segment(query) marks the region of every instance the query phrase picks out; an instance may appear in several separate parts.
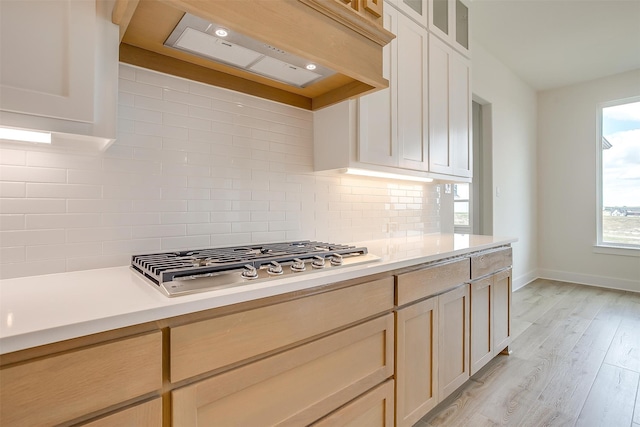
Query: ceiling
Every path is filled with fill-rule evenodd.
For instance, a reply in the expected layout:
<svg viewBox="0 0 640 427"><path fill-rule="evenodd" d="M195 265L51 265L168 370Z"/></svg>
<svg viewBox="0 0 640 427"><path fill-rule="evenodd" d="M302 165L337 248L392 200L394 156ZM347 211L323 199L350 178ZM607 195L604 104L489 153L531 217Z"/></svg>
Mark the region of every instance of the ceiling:
<svg viewBox="0 0 640 427"><path fill-rule="evenodd" d="M471 0L472 19L471 24L472 38L512 70L524 81L536 90L547 90L640 68L640 0Z"/></svg>

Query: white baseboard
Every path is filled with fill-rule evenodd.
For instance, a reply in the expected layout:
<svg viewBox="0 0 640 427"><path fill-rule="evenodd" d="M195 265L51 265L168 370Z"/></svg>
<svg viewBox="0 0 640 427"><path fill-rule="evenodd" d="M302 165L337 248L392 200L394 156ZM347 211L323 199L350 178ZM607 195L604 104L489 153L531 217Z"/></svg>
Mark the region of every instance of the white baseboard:
<svg viewBox="0 0 640 427"><path fill-rule="evenodd" d="M514 278L512 284L512 291L517 290L527 285L537 279L539 275L537 270L533 270Z"/></svg>
<svg viewBox="0 0 640 427"><path fill-rule="evenodd" d="M561 271L545 269L538 269L538 276L540 278L561 281L606 288L636 292L640 292L640 281L631 280L592 275L583 274ZM516 289L514 285L514 290Z"/></svg>

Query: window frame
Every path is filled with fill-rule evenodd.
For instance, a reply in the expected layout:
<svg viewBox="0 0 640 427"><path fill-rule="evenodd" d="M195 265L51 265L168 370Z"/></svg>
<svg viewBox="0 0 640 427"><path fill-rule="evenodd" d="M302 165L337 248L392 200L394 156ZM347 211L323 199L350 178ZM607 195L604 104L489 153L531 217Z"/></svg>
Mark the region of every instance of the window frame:
<svg viewBox="0 0 640 427"><path fill-rule="evenodd" d="M602 140L604 136L602 132L603 116L603 111L605 108L637 102L640 102L640 95L632 97L603 102L597 104L596 119L596 195L596 241L594 247L594 253L640 257L640 245L603 241L603 155Z"/></svg>
<svg viewBox="0 0 640 427"><path fill-rule="evenodd" d="M471 234L473 227L473 218L472 197L473 199L472 191L472 187L471 183L457 182L452 184L452 191L454 198L454 234ZM468 202L468 225L455 225L455 206L456 202L461 203ZM455 197L456 191L454 186L460 184L464 185L468 185L469 199L460 199L456 200Z"/></svg>

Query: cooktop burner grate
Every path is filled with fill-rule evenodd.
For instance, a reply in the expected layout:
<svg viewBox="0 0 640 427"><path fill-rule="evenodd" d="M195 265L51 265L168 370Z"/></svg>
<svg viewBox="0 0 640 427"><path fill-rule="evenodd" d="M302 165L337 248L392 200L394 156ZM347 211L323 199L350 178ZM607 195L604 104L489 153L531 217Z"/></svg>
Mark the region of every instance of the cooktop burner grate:
<svg viewBox="0 0 640 427"><path fill-rule="evenodd" d="M313 241L297 241L276 243L182 251L137 255L132 256L131 267L156 285L161 286L169 282L181 281L209 277L246 270L250 266L257 270L276 264L286 265L313 260L318 258L327 259L334 257L346 258L367 255L367 248L338 244Z"/></svg>

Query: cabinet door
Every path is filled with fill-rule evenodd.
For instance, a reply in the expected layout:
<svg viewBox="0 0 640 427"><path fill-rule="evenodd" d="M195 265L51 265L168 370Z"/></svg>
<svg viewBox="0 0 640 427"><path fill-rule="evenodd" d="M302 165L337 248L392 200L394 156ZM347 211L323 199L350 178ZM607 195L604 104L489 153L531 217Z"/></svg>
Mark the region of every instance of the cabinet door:
<svg viewBox="0 0 640 427"><path fill-rule="evenodd" d="M425 28L428 28L429 22L428 16L429 10L428 0L390 0L391 3L405 14L420 24Z"/></svg>
<svg viewBox="0 0 640 427"><path fill-rule="evenodd" d="M449 92L450 100L449 104L450 130L450 145L452 165L452 174L456 176L465 177L472 177L471 124L471 107L470 74L470 65L468 60L456 53L452 53L449 57L450 61L449 69L450 73L449 82L450 87Z"/></svg>
<svg viewBox="0 0 640 427"><path fill-rule="evenodd" d="M470 29L469 22L469 8L464 0L429 0L428 27L431 32L439 37L465 56L469 56L469 33Z"/></svg>
<svg viewBox="0 0 640 427"><path fill-rule="evenodd" d="M397 31L397 56L398 60L397 75L398 106L397 111L398 139L398 163L400 167L410 169L426 171L428 167L428 101L427 88L428 32L403 15L399 13Z"/></svg>
<svg viewBox="0 0 640 427"><path fill-rule="evenodd" d="M184 387L172 392L172 425L176 427L216 426L308 425L333 411L391 377L394 369L394 334L393 315L389 314L292 349Z"/></svg>
<svg viewBox="0 0 640 427"><path fill-rule="evenodd" d="M162 402L159 397L150 401L129 408L104 417L89 423L83 425L83 427L110 427L114 426L123 427L162 427Z"/></svg>
<svg viewBox="0 0 640 427"><path fill-rule="evenodd" d="M396 370L396 426L412 426L437 404L438 388L438 312L437 296L397 311L396 323L397 351Z"/></svg>
<svg viewBox="0 0 640 427"><path fill-rule="evenodd" d="M494 276L493 291L493 319L493 344L494 356L504 350L511 343L511 309L512 281L512 271L509 269L499 272Z"/></svg>
<svg viewBox="0 0 640 427"><path fill-rule="evenodd" d="M467 178L472 176L471 118L470 66L469 61L436 37L429 37L429 82L428 86L429 108L429 169L433 172Z"/></svg>
<svg viewBox="0 0 640 427"><path fill-rule="evenodd" d="M449 92L450 88L449 76L450 56L453 52L444 43L432 35L429 39L429 77L428 88L429 110L429 170L436 173L451 174L453 169L453 165L451 160L452 152L450 145L450 126L449 122L450 100Z"/></svg>
<svg viewBox="0 0 640 427"><path fill-rule="evenodd" d="M4 427L32 425L58 425L126 401L160 390L162 386L162 335L160 331L88 347L2 368L0 372L0 400L2 407L0 414L0 424Z"/></svg>
<svg viewBox="0 0 640 427"><path fill-rule="evenodd" d="M438 301L439 336L438 361L438 397L440 402L453 392L469 378L469 313L470 309L469 300L469 285L466 284L439 296Z"/></svg>
<svg viewBox="0 0 640 427"><path fill-rule="evenodd" d="M394 380L389 380L319 421L310 425L314 427L394 427Z"/></svg>
<svg viewBox="0 0 640 427"><path fill-rule="evenodd" d="M358 98L358 150L357 157L360 162L394 167L398 165L397 112L397 65L396 61L398 37L383 48L383 76L389 80L389 88ZM384 11L384 27L396 35L398 31L398 12L390 7L386 7Z"/></svg>
<svg viewBox="0 0 640 427"><path fill-rule="evenodd" d="M482 279L471 283L470 320L470 375L473 375L488 362L492 359L493 355L493 303L492 299L493 289L493 276Z"/></svg>
<svg viewBox="0 0 640 427"><path fill-rule="evenodd" d="M93 121L94 105L94 53L95 47L96 1L48 0L0 1L1 32L0 39L2 56L0 77L0 110L87 122Z"/></svg>

